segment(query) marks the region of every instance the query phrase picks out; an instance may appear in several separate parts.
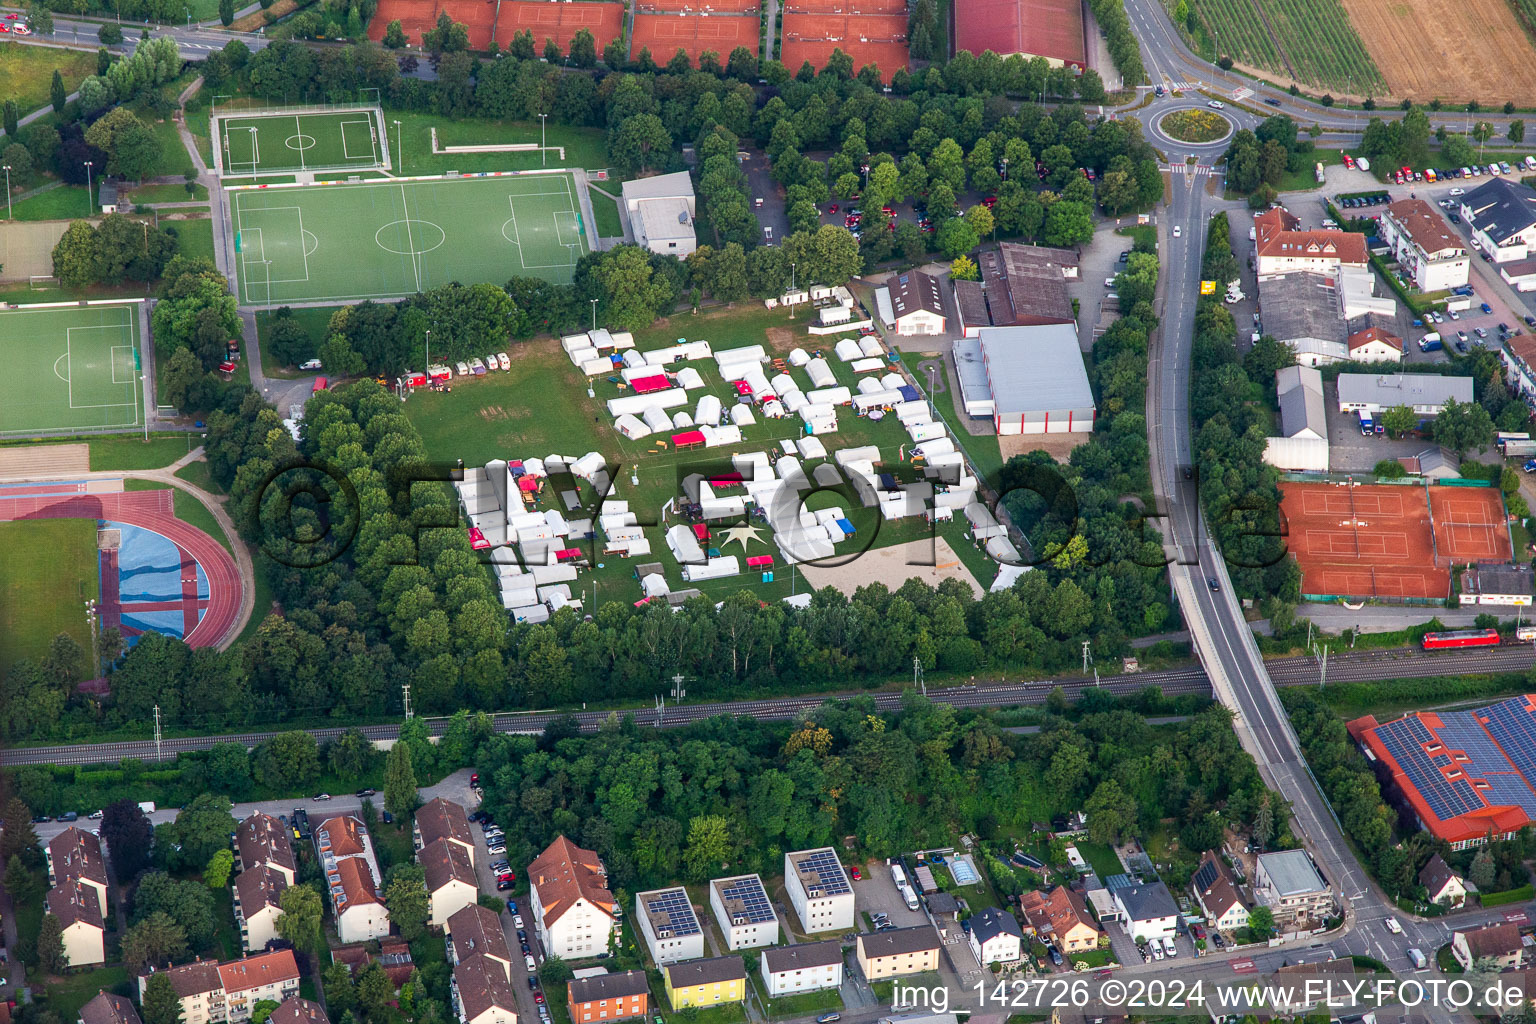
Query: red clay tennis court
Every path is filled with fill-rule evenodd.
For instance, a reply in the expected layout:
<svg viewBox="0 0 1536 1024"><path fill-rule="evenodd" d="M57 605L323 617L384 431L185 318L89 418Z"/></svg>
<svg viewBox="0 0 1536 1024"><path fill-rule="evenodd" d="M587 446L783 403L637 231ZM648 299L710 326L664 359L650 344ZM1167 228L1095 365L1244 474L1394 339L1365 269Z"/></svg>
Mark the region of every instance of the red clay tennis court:
<svg viewBox="0 0 1536 1024"><path fill-rule="evenodd" d="M1499 492L1493 488L1448 487L1442 486L1428 489L1439 563L1448 565L1484 561L1508 561L1514 558L1512 543L1507 527L1505 510Z"/></svg>
<svg viewBox="0 0 1536 1024"><path fill-rule="evenodd" d="M855 74L866 65L877 65L882 80L888 82L896 70L907 67L909 60L907 36L908 20L904 6L901 13L841 13L831 10L817 10L812 8L842 6L829 0L803 0L797 0L795 7L786 9L783 18L784 30L780 57L792 75L808 60L817 71L825 67L834 50L840 49L852 58Z"/></svg>
<svg viewBox="0 0 1536 1024"><path fill-rule="evenodd" d="M1436 564L1428 498L1423 486L1359 485L1281 482L1281 521L1287 547L1302 569L1302 592L1314 595L1338 595L1361 598L1438 598L1449 594L1450 571Z"/></svg>
<svg viewBox="0 0 1536 1024"><path fill-rule="evenodd" d="M570 44L576 32L585 27L591 32L599 55L610 42L623 36L624 5L620 3L577 0L567 3L556 0L503 0L495 29L495 38L502 48L509 48L514 34L525 29L531 31L537 50L541 52L545 39L553 39L564 54L569 51Z"/></svg>
<svg viewBox="0 0 1536 1024"><path fill-rule="evenodd" d="M713 51L722 65L728 62L731 52L738 47L744 47L756 57L760 51L761 22L757 15L715 14L707 16L696 13L638 13L634 14L634 23L631 53L637 56L642 49L649 49L653 60L664 65L681 48L696 65L702 52Z"/></svg>
<svg viewBox="0 0 1536 1024"><path fill-rule="evenodd" d="M636 9L640 13L662 12L685 13L699 15L738 14L759 14L760 8L759 0L716 0L716 2L702 2L702 0L637 0Z"/></svg>

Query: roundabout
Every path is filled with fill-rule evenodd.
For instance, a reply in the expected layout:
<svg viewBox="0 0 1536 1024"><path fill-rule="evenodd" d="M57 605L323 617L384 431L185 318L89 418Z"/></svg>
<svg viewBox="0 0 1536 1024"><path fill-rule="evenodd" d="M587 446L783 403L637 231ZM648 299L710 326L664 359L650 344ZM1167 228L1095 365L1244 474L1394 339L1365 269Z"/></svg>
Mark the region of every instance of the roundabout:
<svg viewBox="0 0 1536 1024"><path fill-rule="evenodd" d="M1203 107L1190 106L1164 112L1151 126L1154 135L1172 144L1196 148L1212 147L1225 144L1235 132L1234 122L1223 114Z"/></svg>

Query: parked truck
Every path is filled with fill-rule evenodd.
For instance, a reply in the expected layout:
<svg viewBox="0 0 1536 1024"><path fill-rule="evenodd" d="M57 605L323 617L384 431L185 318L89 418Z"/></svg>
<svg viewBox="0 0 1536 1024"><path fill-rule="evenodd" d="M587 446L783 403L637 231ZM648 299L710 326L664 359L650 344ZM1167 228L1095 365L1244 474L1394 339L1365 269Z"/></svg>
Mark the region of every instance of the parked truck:
<svg viewBox="0 0 1536 1024"><path fill-rule="evenodd" d="M1427 965L1427 960L1425 955L1419 948L1409 948L1407 953L1415 968L1418 969L1424 969Z"/></svg>
<svg viewBox="0 0 1536 1024"><path fill-rule="evenodd" d="M1438 332L1434 332L1424 335L1419 341L1419 347L1422 352L1438 351L1443 349L1443 342L1441 337Z"/></svg>
<svg viewBox="0 0 1536 1024"><path fill-rule="evenodd" d="M898 888L908 885L903 867L900 863L892 863L890 867L892 879Z"/></svg>
<svg viewBox="0 0 1536 1024"><path fill-rule="evenodd" d="M919 904L917 896L913 888L907 884L899 884L898 889L909 910L919 910Z"/></svg>
<svg viewBox="0 0 1536 1024"><path fill-rule="evenodd" d="M1318 183L1325 183L1325 176L1324 165L1320 162L1315 163L1315 176Z"/></svg>
<svg viewBox="0 0 1536 1024"><path fill-rule="evenodd" d="M139 810L147 814L156 812L156 804L152 801L144 801L138 803Z"/></svg>
<svg viewBox="0 0 1536 1024"><path fill-rule="evenodd" d="M1362 435L1369 436L1373 435L1374 431L1374 427L1373 420L1370 414L1362 410L1358 414L1361 431Z"/></svg>

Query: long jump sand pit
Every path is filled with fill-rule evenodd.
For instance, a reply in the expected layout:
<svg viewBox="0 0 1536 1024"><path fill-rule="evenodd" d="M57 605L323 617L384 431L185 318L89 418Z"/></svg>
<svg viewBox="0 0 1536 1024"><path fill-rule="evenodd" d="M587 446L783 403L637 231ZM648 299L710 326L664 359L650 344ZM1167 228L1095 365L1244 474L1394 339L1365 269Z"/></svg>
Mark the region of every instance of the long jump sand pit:
<svg viewBox="0 0 1536 1024"><path fill-rule="evenodd" d="M1459 101L1476 98L1485 103L1509 98L1519 104L1536 94L1536 52L1507 0L1341 0L1349 16L1394 96L1426 102L1434 98Z"/></svg>
<svg viewBox="0 0 1536 1024"><path fill-rule="evenodd" d="M909 578L921 578L934 587L947 578L960 579L968 585L978 599L985 595L982 587L943 537L934 538L931 552L926 538L865 552L844 565L834 566L799 565L799 572L817 589L830 585L849 597L860 587L875 583L883 583L894 592ZM931 560L933 564L921 564Z"/></svg>

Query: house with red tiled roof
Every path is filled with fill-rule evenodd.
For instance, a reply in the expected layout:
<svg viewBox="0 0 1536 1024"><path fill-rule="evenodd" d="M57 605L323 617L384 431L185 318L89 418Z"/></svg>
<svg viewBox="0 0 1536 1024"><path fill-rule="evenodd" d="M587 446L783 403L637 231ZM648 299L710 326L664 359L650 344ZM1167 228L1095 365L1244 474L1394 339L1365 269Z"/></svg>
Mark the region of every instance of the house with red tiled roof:
<svg viewBox="0 0 1536 1024"><path fill-rule="evenodd" d="M280 936L275 923L282 913L280 901L282 892L289 886L285 876L275 867L264 864L240 873L232 885L234 915L241 931L244 947L248 952L264 949L269 941Z"/></svg>
<svg viewBox="0 0 1536 1024"><path fill-rule="evenodd" d="M76 967L100 965L105 963L105 934L103 908L94 888L79 879L67 879L48 892L45 900L47 913L57 918L60 924L64 955L67 966Z"/></svg>
<svg viewBox="0 0 1536 1024"><path fill-rule="evenodd" d="M142 1024L141 1018L130 1000L122 996L103 991L80 1008L77 1020L79 1024Z"/></svg>
<svg viewBox="0 0 1536 1024"><path fill-rule="evenodd" d="M223 963L198 960L191 963L163 969L180 999L182 1024L235 1024L249 1019L257 1003L267 1000L280 1004L298 995L300 975L296 958L291 950L278 950ZM148 980L157 971L153 968L138 978L139 999L142 1004Z"/></svg>
<svg viewBox="0 0 1536 1024"><path fill-rule="evenodd" d="M440 839L447 839L461 848L473 866L475 859L475 843L465 809L457 803L438 797L424 804L415 813L413 832L415 847L419 852Z"/></svg>
<svg viewBox="0 0 1536 1024"><path fill-rule="evenodd" d="M595 852L582 849L561 835L529 865L530 903L536 932L546 953L554 953L567 960L591 957L607 951L615 923L616 901L606 885L606 869Z"/></svg>
<svg viewBox="0 0 1536 1024"><path fill-rule="evenodd" d="M51 839L44 848L50 886L56 886L69 879L78 880L95 890L103 912L108 908L108 881L100 839L86 830L71 825Z"/></svg>
<svg viewBox="0 0 1536 1024"><path fill-rule="evenodd" d="M461 846L451 839L441 838L418 851L418 861L423 866L426 886L429 894L429 924L436 927L445 927L450 916L461 909L476 902L479 894L478 881L472 862Z"/></svg>
<svg viewBox="0 0 1536 1024"><path fill-rule="evenodd" d="M314 830L314 841L326 882L340 941L344 943L361 942L388 935L390 926L389 917L382 898L382 878L369 834L361 821L351 814L326 819Z"/></svg>
<svg viewBox="0 0 1536 1024"><path fill-rule="evenodd" d="M270 1013L269 1024L331 1024L324 1010L318 1003L298 997L291 997Z"/></svg>
<svg viewBox="0 0 1536 1024"><path fill-rule="evenodd" d="M1276 207L1255 216L1254 221L1257 261L1256 269L1259 277L1298 272L1329 274L1340 266L1367 267L1369 256L1366 235L1334 229L1320 230L1302 230L1300 220L1281 207Z"/></svg>
<svg viewBox="0 0 1536 1024"><path fill-rule="evenodd" d="M296 880L296 864L287 826L275 817L258 811L242 821L237 828L235 846L237 871L246 872L264 866L276 871L283 876L285 885L293 885Z"/></svg>

